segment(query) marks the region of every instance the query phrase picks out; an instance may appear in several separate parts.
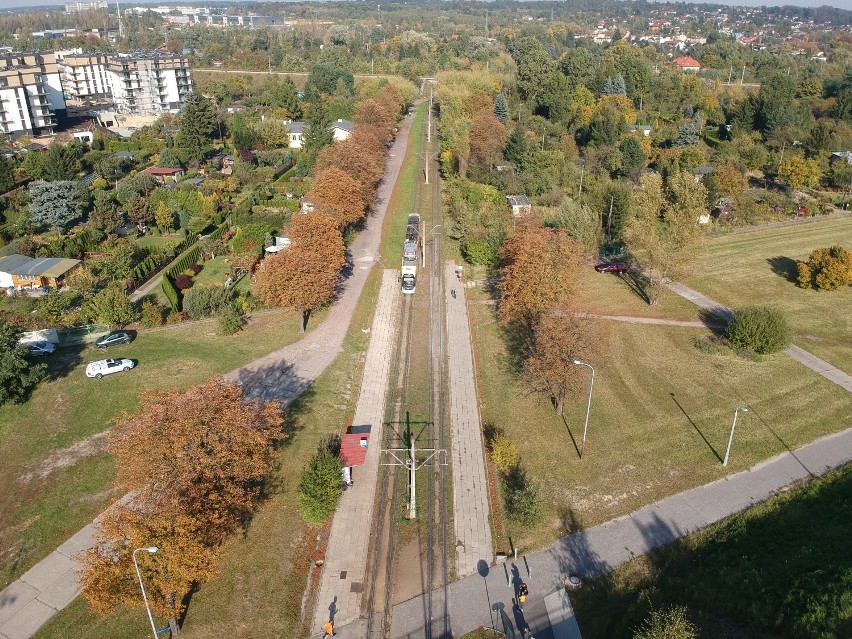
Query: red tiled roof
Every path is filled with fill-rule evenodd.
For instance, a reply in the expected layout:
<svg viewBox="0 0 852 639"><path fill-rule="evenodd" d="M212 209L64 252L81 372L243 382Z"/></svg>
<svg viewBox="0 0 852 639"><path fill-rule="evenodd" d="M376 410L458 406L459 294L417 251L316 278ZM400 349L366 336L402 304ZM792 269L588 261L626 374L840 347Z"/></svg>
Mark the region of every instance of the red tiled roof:
<svg viewBox="0 0 852 639"><path fill-rule="evenodd" d="M692 57L688 56L682 56L675 59L674 64L679 67L684 68L695 67L700 68L700 63Z"/></svg>
<svg viewBox="0 0 852 639"><path fill-rule="evenodd" d="M156 175L173 175L184 170L180 168L172 168L156 167L148 169L149 174Z"/></svg>
<svg viewBox="0 0 852 639"><path fill-rule="evenodd" d="M339 456L345 466L356 466L365 464L366 455L368 450L366 446L361 446L361 439L368 440L370 434L366 433L345 433L342 438Z"/></svg>

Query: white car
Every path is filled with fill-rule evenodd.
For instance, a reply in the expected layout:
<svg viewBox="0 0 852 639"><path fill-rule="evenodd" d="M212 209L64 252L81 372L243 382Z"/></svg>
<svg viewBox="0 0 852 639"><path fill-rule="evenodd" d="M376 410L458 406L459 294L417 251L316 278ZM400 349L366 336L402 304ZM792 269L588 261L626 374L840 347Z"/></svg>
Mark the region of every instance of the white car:
<svg viewBox="0 0 852 639"><path fill-rule="evenodd" d="M121 359L109 359L101 360L89 363L86 368L86 376L100 379L105 375L119 372L128 371L135 367L135 362L130 359L123 358Z"/></svg>

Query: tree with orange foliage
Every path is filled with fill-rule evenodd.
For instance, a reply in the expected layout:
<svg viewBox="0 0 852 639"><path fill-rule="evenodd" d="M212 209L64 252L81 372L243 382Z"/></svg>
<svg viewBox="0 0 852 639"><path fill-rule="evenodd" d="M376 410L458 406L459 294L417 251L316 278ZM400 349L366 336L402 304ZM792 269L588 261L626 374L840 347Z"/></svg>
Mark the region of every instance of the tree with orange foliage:
<svg viewBox="0 0 852 639"><path fill-rule="evenodd" d="M341 230L360 221L364 216L366 207L362 197L362 185L340 168L330 167L317 172L313 185L308 195L313 202L315 212L326 214L335 219L338 226Z"/></svg>
<svg viewBox="0 0 852 639"><path fill-rule="evenodd" d="M398 121L399 115L395 113L393 107L378 99L374 98L369 98L359 103L355 108L353 116L353 121L358 125L371 125L375 127L380 131L391 132Z"/></svg>
<svg viewBox="0 0 852 639"><path fill-rule="evenodd" d="M110 451L115 455L118 474L115 486L132 497L108 511L97 523L94 547L80 554L84 595L94 610L107 614L119 604L140 607L132 554L135 548L158 546L157 554L147 554L138 560L152 609L168 619L174 635L178 632L177 619L183 610L185 596L198 584L214 575L223 546L234 533L243 528L260 501L262 483L270 471L275 454L273 443L283 437L283 420L279 403L247 402L240 388L217 377L187 390L156 391L142 394L140 411L122 416L110 436Z"/></svg>
<svg viewBox="0 0 852 639"><path fill-rule="evenodd" d="M341 169L361 185L361 199L368 204L374 201L378 183L384 173L384 153L378 152L374 144L362 143L365 138L359 137L357 130L349 139L327 146L319 153L315 167L317 173L333 167Z"/></svg>
<svg viewBox="0 0 852 639"><path fill-rule="evenodd" d="M582 265L583 246L562 230L537 226L528 222L518 227L516 231L504 244L499 254L502 263L498 287L500 292L499 307L499 319L506 324L516 324L530 331L545 311L566 301Z"/></svg>
<svg viewBox="0 0 852 639"><path fill-rule="evenodd" d="M508 134L505 126L494 114L491 109L478 112L472 119L470 130L470 159L484 168L491 169L501 156L506 144Z"/></svg>
<svg viewBox="0 0 852 639"><path fill-rule="evenodd" d="M304 331L311 313L315 309L331 302L334 298L340 272L345 263L345 248L341 234L334 219L320 213L313 213L295 219L291 231L292 246L265 259L258 270L252 290L265 304L293 308L301 313L300 330Z"/></svg>
<svg viewBox="0 0 852 639"><path fill-rule="evenodd" d="M555 403L557 414L562 415L565 401L576 389L581 380L585 383L584 371L573 362L578 359L588 359L599 347L598 333L590 327L588 321L576 317L571 309L564 305L548 310L536 323L533 330L533 345L531 354L524 364L524 376L527 382L534 390L548 394Z"/></svg>

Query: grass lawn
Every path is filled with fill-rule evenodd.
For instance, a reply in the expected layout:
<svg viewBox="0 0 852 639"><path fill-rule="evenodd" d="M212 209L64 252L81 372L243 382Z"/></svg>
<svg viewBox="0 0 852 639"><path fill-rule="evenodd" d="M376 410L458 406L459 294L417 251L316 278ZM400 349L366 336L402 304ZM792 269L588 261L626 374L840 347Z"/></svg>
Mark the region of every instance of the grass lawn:
<svg viewBox="0 0 852 639"><path fill-rule="evenodd" d="M170 235L146 235L140 238L136 239L136 244L142 248L165 248L167 244L176 245L184 238L179 234L175 233Z"/></svg>
<svg viewBox="0 0 852 639"><path fill-rule="evenodd" d="M49 359L55 378L40 385L26 404L0 407L0 484L8 488L0 496L0 588L9 583L90 521L114 496L110 490L113 473L112 461L101 453L103 441L92 437L109 428L121 411L136 409L140 392L163 387L188 386L237 367L299 338L296 315L284 311L259 316L240 333L227 337L219 336L216 322L193 323L140 333L134 343L102 352L93 347L61 350ZM129 357L139 362L136 369L95 380L84 376L85 363L106 357ZM89 450L68 449L75 445Z"/></svg>
<svg viewBox="0 0 852 639"><path fill-rule="evenodd" d="M734 234L710 240L705 254L697 261L692 275L683 282L726 306L735 308L751 304L773 304L783 309L792 325L794 333L794 343L813 352L848 373L852 373L852 288L829 292L800 289L789 278L788 273L795 271L795 260L805 260L813 249L838 244L852 250L852 218L839 218L774 229Z"/></svg>
<svg viewBox="0 0 852 639"><path fill-rule="evenodd" d="M852 524L852 466L848 466L821 479L773 499L647 556L633 561L606 576L586 584L571 597L585 639L628 639L648 613L650 604L659 609L673 604L686 606L703 639L726 639L732 637L785 637L803 639L852 636L852 571L848 537Z"/></svg>
<svg viewBox="0 0 852 639"><path fill-rule="evenodd" d="M545 505L543 523L529 530L508 526L515 545L525 551L544 546L565 533L618 517L653 501L749 467L759 461L852 424L852 405L846 392L781 354L756 363L732 354L709 355L698 350L693 343L697 336L708 334L704 329L630 324L593 320L607 343L604 352L592 359L597 370L585 458L579 459L587 395L584 387L561 419L543 396L529 393L510 370L494 311L483 288L471 289L474 338L481 374L484 421L502 428L520 444L523 465L532 479L540 483ZM751 410L738 429L727 470L720 465L735 408L746 404ZM507 539L495 539L497 549L508 549Z"/></svg>
<svg viewBox="0 0 852 639"><path fill-rule="evenodd" d="M214 259L203 262L201 271L193 279L193 284L208 283L224 285L230 275L229 266L231 260L231 256L219 256ZM233 287L237 293L249 290L250 286L250 277L245 276Z"/></svg>

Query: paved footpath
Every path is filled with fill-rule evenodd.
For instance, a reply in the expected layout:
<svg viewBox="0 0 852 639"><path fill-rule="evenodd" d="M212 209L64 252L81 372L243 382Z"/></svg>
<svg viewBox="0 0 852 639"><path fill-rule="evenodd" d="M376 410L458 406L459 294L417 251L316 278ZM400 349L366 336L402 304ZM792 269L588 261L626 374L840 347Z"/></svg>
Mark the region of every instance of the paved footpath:
<svg viewBox="0 0 852 639"><path fill-rule="evenodd" d="M791 344L784 350L785 354L806 367L848 391L852 393L852 376L840 370L798 346ZM733 315L732 311L708 297L680 283L671 282L666 285L674 292L687 300L727 321L731 319Z"/></svg>
<svg viewBox="0 0 852 639"><path fill-rule="evenodd" d="M228 380L242 385L247 396L279 401L286 407L311 385L339 354L355 308L373 264L377 262L383 221L391 194L398 178L407 147L412 118L407 118L390 152L376 200L363 229L350 246L351 266L341 284L339 294L323 322L304 338L225 376ZM29 639L54 615L72 602L82 590L76 580L77 565L71 557L92 545L92 526L88 525L0 593L0 639Z"/></svg>
<svg viewBox="0 0 852 639"><path fill-rule="evenodd" d="M490 509L483 443L470 331L466 302L465 289L457 282L454 263L448 262L445 268L445 285L451 434L451 446L453 497L453 511L457 556L457 573L461 577L476 573L478 562L484 560L490 564L493 558L493 547L490 522ZM451 296L454 289L457 296Z"/></svg>
<svg viewBox="0 0 852 639"><path fill-rule="evenodd" d="M383 429L386 400L398 326L401 295L398 282L398 270L384 270L370 342L367 352L360 393L352 425L371 425L365 464L354 468L352 476L353 486L344 492L333 518L319 588L319 592L312 626L313 632L322 632L323 626L329 617L329 609L333 606L335 623L341 625L355 620L361 613L362 590L365 583Z"/></svg>
<svg viewBox="0 0 852 639"><path fill-rule="evenodd" d="M739 512L774 495L796 481L815 477L852 461L852 429L848 429L760 463L750 469L664 499L625 516L562 538L546 549L501 565L491 566L482 573L469 576L450 585L449 592L452 635L458 636L480 627L501 626L505 621L491 608L504 606L512 622L512 599L515 595L513 581L523 579L529 586L529 616L538 603L563 588L565 578L571 573L586 578L596 577L612 570L632 559ZM423 596L399 604L394 607L391 637L395 639L421 639L424 635ZM563 621L564 609L547 604L547 615L554 632ZM340 633L342 639L355 635Z"/></svg>

